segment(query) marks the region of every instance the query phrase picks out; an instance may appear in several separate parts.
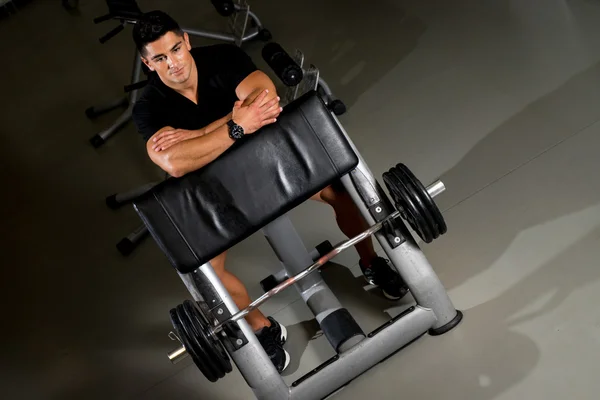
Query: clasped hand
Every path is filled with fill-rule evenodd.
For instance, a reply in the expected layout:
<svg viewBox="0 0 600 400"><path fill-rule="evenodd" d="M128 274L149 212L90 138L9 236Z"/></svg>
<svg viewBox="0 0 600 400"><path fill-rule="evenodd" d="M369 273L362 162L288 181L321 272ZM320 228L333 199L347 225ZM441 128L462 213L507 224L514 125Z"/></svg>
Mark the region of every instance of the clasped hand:
<svg viewBox="0 0 600 400"><path fill-rule="evenodd" d="M279 104L280 97L276 97L267 101L266 97L270 90L266 89L261 92L250 104L244 106L243 101L236 101L232 113L232 120L243 128L245 134L250 134L255 132L266 125L274 123L282 110Z"/></svg>

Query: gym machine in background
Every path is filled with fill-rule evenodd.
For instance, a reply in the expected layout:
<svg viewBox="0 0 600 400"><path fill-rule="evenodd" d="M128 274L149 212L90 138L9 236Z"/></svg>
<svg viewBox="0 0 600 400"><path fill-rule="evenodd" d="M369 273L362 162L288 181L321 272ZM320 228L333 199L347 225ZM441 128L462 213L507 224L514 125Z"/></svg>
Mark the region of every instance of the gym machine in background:
<svg viewBox="0 0 600 400"><path fill-rule="evenodd" d="M182 28L188 35L234 43L239 46L248 41L255 39L266 41L271 39L271 33L263 27L261 22L256 15L251 11L249 6L245 0L211 0L218 13L224 17L229 18L229 27L231 32L226 33ZM90 143L96 148L102 146L110 137L116 133L131 119L133 106L138 98L137 90L143 87L148 82L142 79L146 71L136 49L134 57L130 84L125 86L124 90L127 95L103 105L89 107L85 112L88 118L92 119L98 116L119 108L126 108L113 124L91 138ZM126 25L133 25L137 23L142 13L135 0L106 0L109 10L108 14L95 18L94 23L100 23L111 20L119 22L117 26L98 40L103 44L124 30Z"/></svg>
<svg viewBox="0 0 600 400"><path fill-rule="evenodd" d="M342 101L335 97L326 81L320 76L318 68L311 64L306 68L303 67L305 62L303 53L297 49L292 58L281 45L275 42L270 42L263 47L262 57L285 86L281 95L280 105L284 106L295 100L299 96L312 90L316 90L321 96L327 106L335 115L339 116L346 112L346 107ZM125 256L131 254L135 249L147 236L148 231L143 223L132 232L118 242L116 246L120 253ZM106 199L107 206L112 209L117 209L130 202L150 189L155 184L148 184L132 190L128 192L110 195ZM267 288L273 284L273 277L268 277L265 284Z"/></svg>
<svg viewBox="0 0 600 400"><path fill-rule="evenodd" d="M284 105L293 101L302 94L312 90L317 90L328 107L337 116L344 114L346 111L346 107L342 101L334 96L329 86L320 75L318 68L311 64L305 70L304 66L305 58L301 50L296 49L292 58L278 43L272 42L265 45L262 51L263 58L282 82L287 86L281 98L281 104Z"/></svg>

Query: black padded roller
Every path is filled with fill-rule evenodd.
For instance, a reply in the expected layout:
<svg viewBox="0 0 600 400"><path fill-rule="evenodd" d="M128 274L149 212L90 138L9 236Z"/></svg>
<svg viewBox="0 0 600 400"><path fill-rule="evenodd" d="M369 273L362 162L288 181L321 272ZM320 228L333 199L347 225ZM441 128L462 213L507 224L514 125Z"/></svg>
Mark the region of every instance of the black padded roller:
<svg viewBox="0 0 600 400"><path fill-rule="evenodd" d="M285 85L290 86L295 86L300 83L303 77L302 69L298 65L278 43L272 42L264 46L262 53L263 58Z"/></svg>

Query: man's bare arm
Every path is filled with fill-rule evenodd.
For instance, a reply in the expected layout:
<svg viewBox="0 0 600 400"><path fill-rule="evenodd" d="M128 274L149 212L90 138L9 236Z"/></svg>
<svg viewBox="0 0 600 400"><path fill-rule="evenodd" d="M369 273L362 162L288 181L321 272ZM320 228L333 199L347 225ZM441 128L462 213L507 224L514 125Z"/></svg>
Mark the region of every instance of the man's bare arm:
<svg viewBox="0 0 600 400"><path fill-rule="evenodd" d="M173 129L161 130L160 134L153 136L153 150L161 152L165 150L177 143L207 134L224 125L232 118L232 113L228 113L227 115L203 128L198 130L193 131L181 129ZM264 101L269 101L277 96L275 85L268 76L261 71L255 71L243 80L236 89L236 94L242 102L242 106L247 106L252 103L263 90L267 89L269 92Z"/></svg>
<svg viewBox="0 0 600 400"><path fill-rule="evenodd" d="M246 106L252 103L261 92L266 89L269 91L264 101L268 101L277 97L279 101L275 85L269 77L262 71L255 71L243 80L236 89L236 94L239 100L243 102L241 106ZM225 124L231 119L232 113L229 113L228 115L212 123L208 126L204 128L206 134L221 126Z"/></svg>
<svg viewBox="0 0 600 400"><path fill-rule="evenodd" d="M166 127L161 129L152 136L152 150L160 152L169 148L177 143L205 135L225 124L231 119L231 113L222 118L213 122L205 127L197 130L176 129L171 127Z"/></svg>
<svg viewBox="0 0 600 400"><path fill-rule="evenodd" d="M232 145L234 141L229 136L227 125L223 125L207 134L177 143L169 148L165 151L158 152L153 149L154 144L152 138L147 143L147 151L152 161L173 177L180 177L191 171L198 169L211 162L215 159ZM158 131L153 137L172 127L165 127Z"/></svg>
<svg viewBox="0 0 600 400"><path fill-rule="evenodd" d="M191 171L196 170L211 162L232 145L234 141L229 136L229 130L226 123L210 132L187 140L179 141L163 151L157 151L154 139L158 137L164 132L173 128L165 126L149 139L147 143L147 151L152 161L172 176L179 177ZM264 89L249 105L245 106L237 101L231 117L244 128L245 134L251 134L266 124L273 123L280 110L277 96L269 101L264 100L269 93ZM215 121L215 125L219 122Z"/></svg>
<svg viewBox="0 0 600 400"><path fill-rule="evenodd" d="M268 101L278 96L275 85L271 79L264 72L257 70L246 77L236 88L236 94L239 100L246 102L252 102L260 94L262 90L268 89L269 93L267 97L264 101Z"/></svg>

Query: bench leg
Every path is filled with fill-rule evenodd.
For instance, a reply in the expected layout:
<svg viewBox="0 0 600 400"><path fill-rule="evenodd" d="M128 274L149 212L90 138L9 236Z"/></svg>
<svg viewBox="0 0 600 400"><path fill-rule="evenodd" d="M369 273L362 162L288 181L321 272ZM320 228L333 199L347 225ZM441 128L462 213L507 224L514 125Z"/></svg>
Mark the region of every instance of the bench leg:
<svg viewBox="0 0 600 400"><path fill-rule="evenodd" d="M399 243L391 245L383 231L379 231L375 236L390 260L407 284L418 305L432 310L438 319L429 333L433 334L442 334L456 326L462 318L462 313L456 310L437 275L405 225L400 219L396 219L395 226L399 231L398 239ZM375 221L373 211L379 203L383 209L383 213L391 213L393 209L389 199L371 172L342 126L338 123L339 127L344 133L359 158L359 163L355 170L341 178L342 183L369 224L373 225Z"/></svg>
<svg viewBox="0 0 600 400"><path fill-rule="evenodd" d="M246 320L242 318L237 323L248 342L247 344L230 354L231 358L244 378L252 389L258 399L272 400L289 399L289 389L269 358ZM191 273L179 275L195 301L206 303L211 310L225 306L231 315L235 314L239 309L214 271L209 261Z"/></svg>

